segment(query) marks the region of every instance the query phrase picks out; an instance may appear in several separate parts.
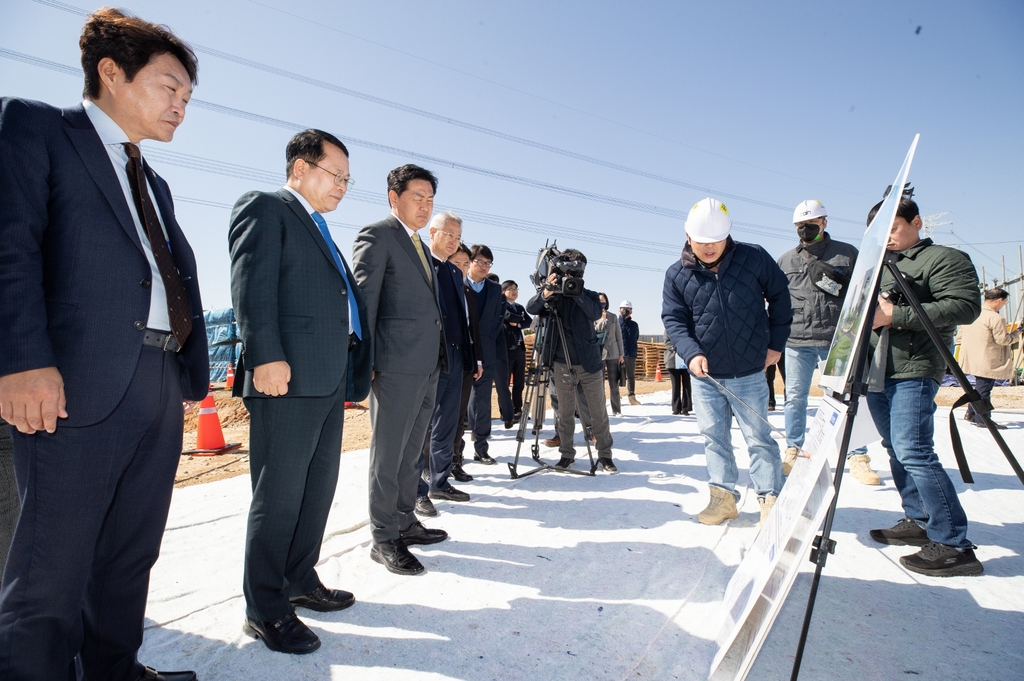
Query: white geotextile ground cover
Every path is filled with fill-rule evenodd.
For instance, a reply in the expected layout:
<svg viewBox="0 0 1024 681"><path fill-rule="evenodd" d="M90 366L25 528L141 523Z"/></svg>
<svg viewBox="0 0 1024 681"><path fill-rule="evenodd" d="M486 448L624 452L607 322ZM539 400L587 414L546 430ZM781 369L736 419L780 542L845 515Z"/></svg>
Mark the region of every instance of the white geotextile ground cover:
<svg viewBox="0 0 1024 681"><path fill-rule="evenodd" d="M298 612L324 641L320 651L300 657L275 653L241 633L244 605L240 586L249 476L175 490L161 557L153 572L141 662L162 669L196 669L202 681L332 679L705 679L714 653L724 589L756 531L758 501L744 488L740 518L720 527L701 526L696 519L708 496L702 440L693 417L669 416L668 393L655 393L611 420L620 475L593 478L548 472L512 481L507 466L515 451L514 433L496 424L491 451L499 466L466 465L476 479L459 487L473 495L470 503L437 502L440 515L425 524L447 530L452 538L441 544L413 549L428 570L418 578L393 575L369 559L370 535L367 525L367 451L344 453L341 474L318 570L325 585L354 591L358 603L339 613ZM868 448L884 485L870 489L847 475L842 488L833 536L839 546L824 570L801 675L802 679L1024 679L1024 489L986 431L964 424L961 430L977 484L963 485L951 456L945 408L936 417L937 446L964 504L986 574L973 578L928 578L902 570L897 558L917 549L873 544L867 530L891 525L902 516L885 457L877 443ZM748 678L762 680L789 678L813 568L806 562ZM1024 413L996 413L1009 446L1024 461ZM738 447L742 486L748 485L746 448ZM542 446L542 458L553 464L558 454ZM770 420L781 429L784 416L775 411Z"/></svg>

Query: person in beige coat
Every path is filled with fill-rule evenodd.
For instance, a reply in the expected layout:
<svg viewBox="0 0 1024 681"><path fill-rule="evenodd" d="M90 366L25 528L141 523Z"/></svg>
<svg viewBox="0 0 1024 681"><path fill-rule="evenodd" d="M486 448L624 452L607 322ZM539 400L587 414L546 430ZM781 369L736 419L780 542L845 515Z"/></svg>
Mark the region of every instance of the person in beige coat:
<svg viewBox="0 0 1024 681"><path fill-rule="evenodd" d="M598 293L603 313L602 317L594 322L596 332L602 347L602 358L606 371L606 375L610 390L610 398L613 415L621 415L621 401L618 378L625 360L623 350L621 331L617 315L609 311L609 302L605 293Z"/></svg>
<svg viewBox="0 0 1024 681"><path fill-rule="evenodd" d="M959 362L964 373L974 375L976 388L983 400L989 400L995 381L1010 379L1013 371L1013 352L1010 346L1020 338L1020 329L1007 333L1004 318L998 313L1006 305L1009 293L1000 288L993 288L985 293L981 314L972 324L961 327L957 339L961 346ZM965 419L978 426L986 427L974 410L972 406L968 405ZM996 425L1002 430L1006 426Z"/></svg>

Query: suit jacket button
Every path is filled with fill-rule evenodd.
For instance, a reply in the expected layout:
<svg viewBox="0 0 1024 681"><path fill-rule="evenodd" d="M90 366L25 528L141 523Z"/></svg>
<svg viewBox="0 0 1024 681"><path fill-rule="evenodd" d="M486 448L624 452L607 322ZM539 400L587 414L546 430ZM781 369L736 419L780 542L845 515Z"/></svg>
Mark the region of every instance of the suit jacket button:
<svg viewBox="0 0 1024 681"><path fill-rule="evenodd" d="M135 321L133 325L136 330L141 330L145 329L145 323L141 321Z"/></svg>
<svg viewBox="0 0 1024 681"><path fill-rule="evenodd" d="M140 281L140 285L144 288L148 288L151 286L151 282L148 278Z"/></svg>

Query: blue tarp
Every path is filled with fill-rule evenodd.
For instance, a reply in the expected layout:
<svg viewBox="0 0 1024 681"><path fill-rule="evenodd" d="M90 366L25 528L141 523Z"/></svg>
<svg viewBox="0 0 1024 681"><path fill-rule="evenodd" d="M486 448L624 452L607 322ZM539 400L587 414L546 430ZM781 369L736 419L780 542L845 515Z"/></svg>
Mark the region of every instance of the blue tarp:
<svg viewBox="0 0 1024 681"><path fill-rule="evenodd" d="M204 311L204 316L209 348L210 370L210 382L225 382L229 362L237 367L237 346L240 342L234 313L232 308Z"/></svg>

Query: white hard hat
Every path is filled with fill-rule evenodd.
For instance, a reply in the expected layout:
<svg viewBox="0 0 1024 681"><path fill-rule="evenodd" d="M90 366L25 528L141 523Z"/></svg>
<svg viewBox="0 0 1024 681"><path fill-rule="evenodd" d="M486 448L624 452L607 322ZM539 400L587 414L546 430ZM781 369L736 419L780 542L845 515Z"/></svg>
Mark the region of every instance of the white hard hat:
<svg viewBox="0 0 1024 681"><path fill-rule="evenodd" d="M797 224L818 218L827 216L827 212L822 203L816 200L805 200L796 207L793 217L793 223Z"/></svg>
<svg viewBox="0 0 1024 681"><path fill-rule="evenodd" d="M625 308L632 309L633 307L632 303L628 300L623 300L619 307L621 308Z"/></svg>
<svg viewBox="0 0 1024 681"><path fill-rule="evenodd" d="M696 243L709 243L721 241L727 238L731 230L732 223L726 207L720 201L710 198L706 198L701 200L690 209L685 225L685 233Z"/></svg>

